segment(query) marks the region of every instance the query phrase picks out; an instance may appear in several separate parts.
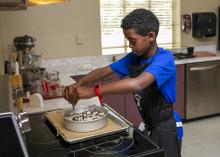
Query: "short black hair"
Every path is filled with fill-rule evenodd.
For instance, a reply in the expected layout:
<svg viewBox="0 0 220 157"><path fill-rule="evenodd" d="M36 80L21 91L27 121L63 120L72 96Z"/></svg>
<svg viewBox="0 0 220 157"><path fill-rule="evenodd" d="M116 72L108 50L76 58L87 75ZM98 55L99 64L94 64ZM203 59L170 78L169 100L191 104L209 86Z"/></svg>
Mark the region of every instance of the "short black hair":
<svg viewBox="0 0 220 157"><path fill-rule="evenodd" d="M159 29L159 21L155 15L154 14L154 13L149 10L145 9L135 9L123 18L121 22L121 28L125 29L129 29L134 28L135 32L139 34L139 35L146 36L147 34L148 33L152 31L153 33L154 31L157 36Z"/></svg>

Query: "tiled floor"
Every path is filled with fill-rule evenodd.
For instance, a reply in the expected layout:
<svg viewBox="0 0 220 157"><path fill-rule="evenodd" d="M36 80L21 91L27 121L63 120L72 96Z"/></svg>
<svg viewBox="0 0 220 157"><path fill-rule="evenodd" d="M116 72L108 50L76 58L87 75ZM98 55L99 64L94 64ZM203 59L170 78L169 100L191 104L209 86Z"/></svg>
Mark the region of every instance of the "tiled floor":
<svg viewBox="0 0 220 157"><path fill-rule="evenodd" d="M206 119L189 122L184 123L184 136L182 148L182 157L220 157L220 115L216 117L208 118Z"/></svg>

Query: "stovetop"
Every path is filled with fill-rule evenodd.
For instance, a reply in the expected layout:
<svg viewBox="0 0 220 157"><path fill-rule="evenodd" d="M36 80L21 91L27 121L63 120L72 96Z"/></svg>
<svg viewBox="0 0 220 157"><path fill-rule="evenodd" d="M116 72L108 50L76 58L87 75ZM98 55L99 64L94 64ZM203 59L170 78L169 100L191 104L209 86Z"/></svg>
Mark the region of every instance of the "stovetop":
<svg viewBox="0 0 220 157"><path fill-rule="evenodd" d="M28 132L26 136L26 142L30 157L90 157L122 157L127 156L132 157L136 156L159 157L164 157L164 151L160 149L154 144L146 137L138 131L134 130L132 135L125 131L101 137L86 141L73 144L66 143L61 136L57 136L56 130L53 127L47 120L44 114L29 115L30 123L31 123L32 131Z"/></svg>

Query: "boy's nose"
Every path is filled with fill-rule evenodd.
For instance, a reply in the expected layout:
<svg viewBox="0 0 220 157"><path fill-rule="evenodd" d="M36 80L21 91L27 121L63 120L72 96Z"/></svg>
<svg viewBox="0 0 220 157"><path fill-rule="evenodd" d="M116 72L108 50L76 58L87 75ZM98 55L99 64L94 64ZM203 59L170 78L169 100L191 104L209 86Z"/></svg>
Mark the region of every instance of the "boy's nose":
<svg viewBox="0 0 220 157"><path fill-rule="evenodd" d="M133 45L129 43L129 48L133 49Z"/></svg>

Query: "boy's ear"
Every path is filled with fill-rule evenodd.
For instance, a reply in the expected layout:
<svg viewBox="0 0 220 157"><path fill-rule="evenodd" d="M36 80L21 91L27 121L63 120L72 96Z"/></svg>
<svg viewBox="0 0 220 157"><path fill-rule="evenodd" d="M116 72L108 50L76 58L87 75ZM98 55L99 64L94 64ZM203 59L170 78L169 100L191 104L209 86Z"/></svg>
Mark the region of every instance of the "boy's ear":
<svg viewBox="0 0 220 157"><path fill-rule="evenodd" d="M156 39L156 35L154 31L153 33L152 31L148 33L146 37L148 36L150 42L152 42Z"/></svg>

